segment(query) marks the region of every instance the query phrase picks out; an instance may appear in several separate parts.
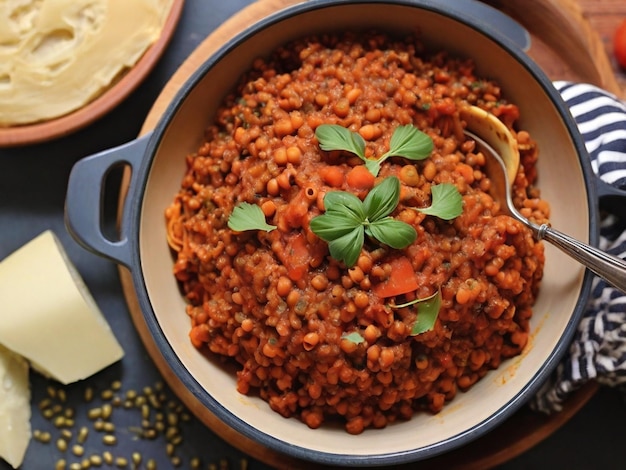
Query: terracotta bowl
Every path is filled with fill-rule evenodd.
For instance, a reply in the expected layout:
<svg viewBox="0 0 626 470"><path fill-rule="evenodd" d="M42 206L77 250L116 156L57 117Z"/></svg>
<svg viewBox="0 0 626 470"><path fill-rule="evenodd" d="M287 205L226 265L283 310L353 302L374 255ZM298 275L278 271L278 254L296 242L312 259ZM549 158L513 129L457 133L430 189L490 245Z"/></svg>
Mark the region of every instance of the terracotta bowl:
<svg viewBox="0 0 626 470"><path fill-rule="evenodd" d="M464 445L497 426L527 401L551 373L568 347L587 300L591 280L582 267L550 246L546 247L545 274L532 323L531 341L523 354L489 373L466 393L461 393L437 415L418 414L413 419L351 436L341 428L328 426L313 431L298 420L281 418L262 400L236 393L234 371L226 368L197 351L188 340L189 324L177 283L172 274L172 256L166 242L164 211L177 191L185 168L184 155L197 149L219 103L256 56L265 54L291 39L314 32L355 30L374 26L392 32L412 31L418 26L428 45L476 61L478 74L496 79L511 101L519 104L522 117L520 123L537 141L542 151L539 166L541 195L552 204L552 226L592 245L597 242L597 213L594 183L584 146L572 118L552 84L510 39L494 31L478 17L476 11L426 0L399 0L391 1L311 1L283 10L246 30L206 60L178 93L153 132L124 146L78 161L70 177L66 206L68 228L83 246L130 268L133 282L150 338L169 367L173 380L201 419L229 441L233 435L289 457L320 464L345 465L392 465L424 459ZM122 214L120 240L110 241L100 233L100 206L103 177L111 167L124 163L133 169Z"/></svg>
<svg viewBox="0 0 626 470"><path fill-rule="evenodd" d="M152 70L164 52L171 38L175 31L182 12L184 0L174 0L159 37L144 53L133 67L121 73L111 86L85 105L64 115L52 119L28 124L4 127L0 126L0 147L13 147L36 144L69 135L91 124L105 115L121 103L139 86Z"/></svg>

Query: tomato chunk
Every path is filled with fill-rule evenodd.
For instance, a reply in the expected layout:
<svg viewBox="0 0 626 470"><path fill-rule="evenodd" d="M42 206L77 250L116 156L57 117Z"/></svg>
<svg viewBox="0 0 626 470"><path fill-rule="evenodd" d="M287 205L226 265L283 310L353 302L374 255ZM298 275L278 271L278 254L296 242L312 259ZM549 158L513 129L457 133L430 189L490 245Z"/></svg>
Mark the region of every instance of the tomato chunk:
<svg viewBox="0 0 626 470"><path fill-rule="evenodd" d="M300 280L308 270L311 257L311 253L309 251L306 239L304 234L300 233L287 239L286 249L282 260L284 265L288 268L288 277L294 281Z"/></svg>
<svg viewBox="0 0 626 470"><path fill-rule="evenodd" d="M392 268L390 277L386 280L373 288L373 292L380 298L392 297L414 291L419 287L415 273L409 259L405 257L401 257L395 259L390 262Z"/></svg>
<svg viewBox="0 0 626 470"><path fill-rule="evenodd" d="M618 63L622 68L626 69L626 19L623 19L617 28L614 34L613 39L613 50L615 58Z"/></svg>

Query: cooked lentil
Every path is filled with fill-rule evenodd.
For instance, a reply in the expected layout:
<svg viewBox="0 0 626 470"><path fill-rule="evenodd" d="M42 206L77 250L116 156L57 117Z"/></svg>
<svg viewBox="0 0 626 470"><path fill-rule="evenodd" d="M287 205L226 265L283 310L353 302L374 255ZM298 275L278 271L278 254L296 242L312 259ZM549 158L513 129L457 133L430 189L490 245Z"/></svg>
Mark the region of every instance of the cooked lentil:
<svg viewBox="0 0 626 470"><path fill-rule="evenodd" d="M340 418L348 432L357 434L370 427L380 428L421 411L437 412L461 390L466 390L505 359L520 354L528 341L529 322L545 264L543 247L522 224L503 214L488 192L491 183L484 169L485 158L464 135L458 108L463 102L488 109L509 126L520 143L521 167L514 185L514 202L528 218L540 223L547 221L550 209L535 187L538 148L528 132L515 130L519 107L508 101L497 83L476 74L472 60L451 57L443 52L429 53L415 37L396 39L380 34L361 35L348 33L342 36L309 37L280 48L268 59L258 59L220 109L197 152L186 156L188 169L179 192L166 210L168 241L175 254L173 271L187 299L191 341L196 347L238 361L237 390L244 394L258 393L277 412L286 417L296 416L313 429L330 419ZM378 179L395 174L402 182L401 200L393 215L416 228L417 240L404 250L395 250L366 241L356 266L349 269L329 256L327 245L308 229L310 219L324 212L323 196L331 190L350 191L363 199L368 189L349 187L348 173L362 161L343 151L321 152L313 132L322 123L339 124L361 134L367 140L367 156L384 154L394 128L411 123L433 138L434 150L429 159L415 163L392 157L383 164ZM446 182L455 184L464 198L463 214L450 223L410 209L430 205L430 185ZM386 304L428 297L440 289L443 302L434 329L416 336L409 335L417 314L415 307L389 309ZM237 202L257 203L277 230L236 233L227 227L227 220ZM417 288L390 298L381 294L383 285L393 282L397 260L408 260ZM343 336L357 331L365 341L351 344Z"/></svg>

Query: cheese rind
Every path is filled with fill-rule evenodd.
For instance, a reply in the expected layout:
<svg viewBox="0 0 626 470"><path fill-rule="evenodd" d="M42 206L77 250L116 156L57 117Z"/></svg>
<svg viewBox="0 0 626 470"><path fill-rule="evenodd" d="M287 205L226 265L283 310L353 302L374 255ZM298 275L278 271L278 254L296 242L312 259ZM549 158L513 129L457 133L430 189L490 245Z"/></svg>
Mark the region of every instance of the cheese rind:
<svg viewBox="0 0 626 470"><path fill-rule="evenodd" d="M14 468L18 468L22 464L31 436L31 427L30 422L31 412L30 403L29 370L27 361L23 358L0 345L0 456Z"/></svg>
<svg viewBox="0 0 626 470"><path fill-rule="evenodd" d="M7 126L33 123L58 117L80 108L106 90L124 70L133 66L143 54L159 37L174 0L7 0L0 3L0 125Z"/></svg>
<svg viewBox="0 0 626 470"><path fill-rule="evenodd" d="M0 344L28 359L34 369L64 384L71 383L88 377L121 359L123 355L123 350L88 290L53 232L46 231L0 262Z"/></svg>

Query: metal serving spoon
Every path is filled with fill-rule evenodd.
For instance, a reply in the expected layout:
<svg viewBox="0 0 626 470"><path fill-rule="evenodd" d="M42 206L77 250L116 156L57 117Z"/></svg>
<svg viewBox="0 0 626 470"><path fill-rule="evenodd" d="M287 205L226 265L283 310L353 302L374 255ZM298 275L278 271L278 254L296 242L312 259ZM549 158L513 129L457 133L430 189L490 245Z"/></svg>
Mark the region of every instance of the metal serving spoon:
<svg viewBox="0 0 626 470"><path fill-rule="evenodd" d="M502 203L502 207L508 214L521 222L532 230L536 240L546 240L577 261L622 291L626 293L626 265L625 261L579 241L552 228L547 224L538 225L525 218L516 208L513 203L511 193L511 183L515 179L519 165L519 154L516 141L506 126L495 116L480 108L473 106L468 106L461 111L461 117L468 124L464 134L476 141L477 145L483 152L486 158L486 170L491 180L491 193L494 199Z"/></svg>

